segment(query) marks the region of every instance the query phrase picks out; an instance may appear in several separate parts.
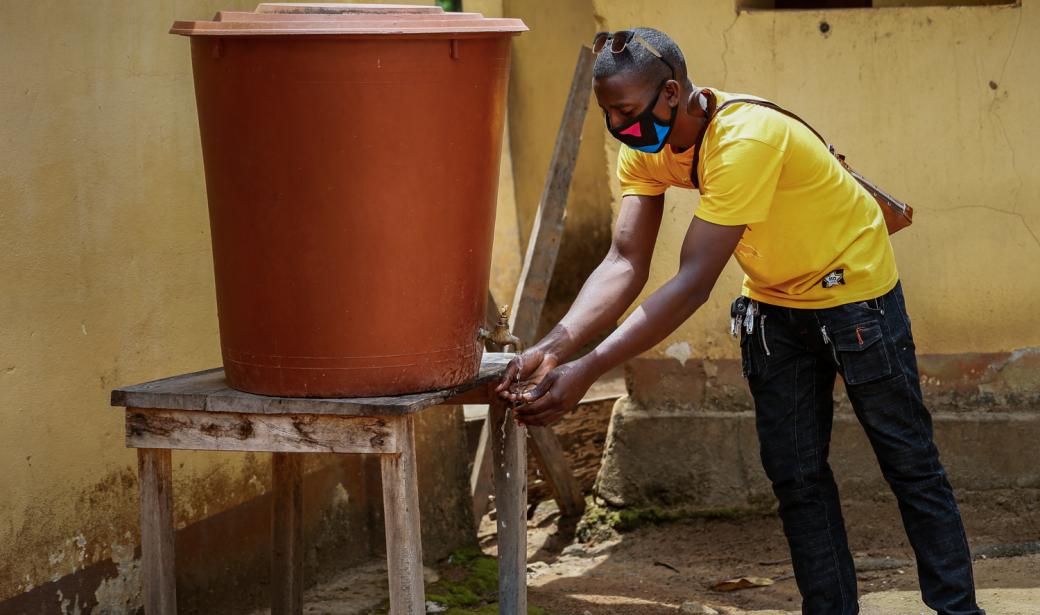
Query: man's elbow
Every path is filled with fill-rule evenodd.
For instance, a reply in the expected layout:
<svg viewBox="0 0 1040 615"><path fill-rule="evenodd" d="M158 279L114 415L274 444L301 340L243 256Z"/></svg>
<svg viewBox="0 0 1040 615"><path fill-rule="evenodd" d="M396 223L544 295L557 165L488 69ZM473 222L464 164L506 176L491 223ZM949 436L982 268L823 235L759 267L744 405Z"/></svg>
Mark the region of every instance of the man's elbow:
<svg viewBox="0 0 1040 615"><path fill-rule="evenodd" d="M685 302L686 307L691 314L707 302L711 293L712 285L706 284L696 276L686 275L681 271L676 277L679 284L682 289L682 296Z"/></svg>
<svg viewBox="0 0 1040 615"><path fill-rule="evenodd" d="M697 288L690 292L688 296L688 300L691 314L705 304L708 300L710 296L710 289L703 289Z"/></svg>
<svg viewBox="0 0 1040 615"><path fill-rule="evenodd" d="M609 267L620 267L627 284L629 290L637 294L643 290L650 278L650 263L649 259L638 259L622 253L616 249L609 252L603 263Z"/></svg>
<svg viewBox="0 0 1040 615"><path fill-rule="evenodd" d="M633 267L631 277L632 284L637 290L640 293L649 281L650 277L650 269L648 265L644 267Z"/></svg>

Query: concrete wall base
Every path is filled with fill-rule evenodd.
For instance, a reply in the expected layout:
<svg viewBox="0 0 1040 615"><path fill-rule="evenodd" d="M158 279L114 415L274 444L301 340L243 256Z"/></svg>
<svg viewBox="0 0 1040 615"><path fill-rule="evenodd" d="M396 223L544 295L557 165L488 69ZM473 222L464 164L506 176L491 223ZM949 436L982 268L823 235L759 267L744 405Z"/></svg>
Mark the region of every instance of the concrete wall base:
<svg viewBox="0 0 1040 615"><path fill-rule="evenodd" d="M674 360L637 359L628 367L626 378L629 394L615 404L595 492L613 506L663 505L702 508L771 507L774 500L770 485L761 468L752 402L735 361L687 361L684 365ZM1040 438L1040 404L1035 404L1035 392L1022 381L1036 377L1034 371L1022 369L1022 361L1035 361L1036 353L1011 353L1007 356L965 357L921 357L921 369L941 456L954 487L974 491L1016 488L1040 489L1040 466L1036 462L1035 447ZM835 418L830 460L844 497L871 498L889 491L870 446L838 382L835 397ZM953 369L951 365L975 367Z"/></svg>

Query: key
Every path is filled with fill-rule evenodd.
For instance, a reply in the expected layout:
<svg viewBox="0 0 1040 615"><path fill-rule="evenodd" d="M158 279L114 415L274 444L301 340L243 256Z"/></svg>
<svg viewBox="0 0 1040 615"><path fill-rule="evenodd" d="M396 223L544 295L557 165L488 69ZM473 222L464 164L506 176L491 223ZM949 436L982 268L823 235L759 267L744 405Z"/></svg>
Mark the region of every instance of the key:
<svg viewBox="0 0 1040 615"><path fill-rule="evenodd" d="M731 304L731 314L730 333L733 337L737 337L742 326L746 309L746 303L745 298L741 296L736 298Z"/></svg>
<svg viewBox="0 0 1040 615"><path fill-rule="evenodd" d="M744 321L746 334L750 335L753 331L754 327L754 318L757 313L757 302L751 301L747 308L745 320Z"/></svg>

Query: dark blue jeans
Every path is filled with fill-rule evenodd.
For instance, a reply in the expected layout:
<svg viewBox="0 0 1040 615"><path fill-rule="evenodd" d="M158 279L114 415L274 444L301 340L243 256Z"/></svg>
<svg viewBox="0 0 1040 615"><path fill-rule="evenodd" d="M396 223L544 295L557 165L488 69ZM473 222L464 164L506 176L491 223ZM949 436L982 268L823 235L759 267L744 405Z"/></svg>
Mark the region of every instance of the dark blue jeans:
<svg viewBox="0 0 1040 615"><path fill-rule="evenodd" d="M749 335L741 328L742 363L755 403L757 428L763 465L779 503L779 512L790 549L796 581L803 598L803 615L852 615L859 612L855 570L849 550L836 484L828 461L833 412L832 393L836 375L841 374L856 416L866 432L884 476L897 499L904 527L916 556L920 587L925 603L941 615L983 615L976 602L970 552L957 504L934 443L931 417L922 400L913 339L900 285L878 299L823 309L793 309L759 303L754 331Z"/></svg>

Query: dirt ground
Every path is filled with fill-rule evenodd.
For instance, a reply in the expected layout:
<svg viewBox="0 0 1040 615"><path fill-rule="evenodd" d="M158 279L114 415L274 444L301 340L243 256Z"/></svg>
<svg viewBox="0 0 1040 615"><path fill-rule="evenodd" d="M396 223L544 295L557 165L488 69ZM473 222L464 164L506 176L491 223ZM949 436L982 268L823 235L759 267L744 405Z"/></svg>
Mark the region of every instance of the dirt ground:
<svg viewBox="0 0 1040 615"><path fill-rule="evenodd" d="M576 524L561 522L554 501L541 502L528 524L528 573L529 603L553 615L645 615L682 612L682 604L690 602L706 606L723 615L796 615L800 603L779 521L772 513L721 519L688 519L644 527L585 543L575 542ZM990 615L1040 615L1040 493L1011 491L958 495L976 560L974 567L980 603ZM844 510L851 544L856 558L863 615L926 615L932 613L920 603L913 559L893 500L848 502ZM350 569L306 592L304 612L313 615L366 615L385 604L387 593L385 560ZM772 585L728 592L711 591L712 583L741 576L773 579ZM495 524L488 514L480 527L479 540L484 553L496 555ZM433 582L445 568L427 569L427 582Z"/></svg>
<svg viewBox="0 0 1040 615"><path fill-rule="evenodd" d="M541 504L529 525L529 602L550 612L580 615L673 613L688 600L731 614L759 611L784 613L799 610L799 600L779 520L772 514L733 519L692 519L641 528L597 543L573 544L574 527L562 524L552 501ZM980 591L980 601L991 615L1040 614L1040 554L1036 553L1040 533L1040 503L1037 496L1012 493L961 496L961 504L972 547L977 554L975 572L978 589L1019 588L1014 592ZM907 542L894 501L849 503L845 511L851 547L856 557L865 614L891 615L926 612L916 606L917 582L912 553ZM765 577L776 581L770 586L727 592L711 591L714 582L742 576ZM486 517L481 529L482 548L494 555L494 523ZM1021 610L1021 606L1001 608L1002 594L1009 603L1034 605L1036 610ZM1032 554L1007 557L1024 551ZM878 591L877 600L868 595Z"/></svg>

